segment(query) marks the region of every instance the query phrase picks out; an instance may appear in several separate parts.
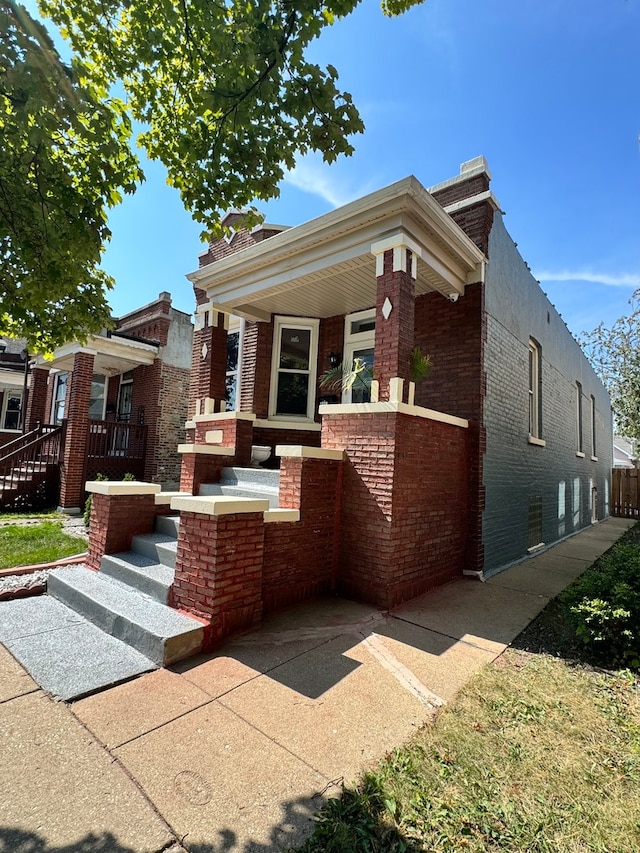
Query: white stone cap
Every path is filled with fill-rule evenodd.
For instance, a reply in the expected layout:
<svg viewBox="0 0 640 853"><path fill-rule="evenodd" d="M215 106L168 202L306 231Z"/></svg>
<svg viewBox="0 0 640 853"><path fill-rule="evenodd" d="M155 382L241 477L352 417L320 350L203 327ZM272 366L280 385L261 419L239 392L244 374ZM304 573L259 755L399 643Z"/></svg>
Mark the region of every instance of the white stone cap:
<svg viewBox="0 0 640 853"><path fill-rule="evenodd" d="M155 505L168 505L174 497L181 496L190 496L190 492L168 491L163 492L161 491L155 495Z"/></svg>
<svg viewBox="0 0 640 853"><path fill-rule="evenodd" d="M254 513L263 513L269 509L269 501L265 499L244 498L229 496L180 496L172 498L170 505L171 509L212 516L219 516L231 514Z"/></svg>
<svg viewBox="0 0 640 853"><path fill-rule="evenodd" d="M275 455L282 457L293 457L307 459L332 460L343 460L345 451L336 449L322 448L294 445L277 445L275 449Z"/></svg>
<svg viewBox="0 0 640 853"><path fill-rule="evenodd" d="M89 481L85 483L85 489L90 493L110 496L117 495L149 495L161 492L161 485L157 484L135 481Z"/></svg>
<svg viewBox="0 0 640 853"><path fill-rule="evenodd" d="M236 451L236 447L228 447L217 445L182 444L181 444L177 447L177 452L181 454L186 454L191 453L203 455L215 455L234 456Z"/></svg>
<svg viewBox="0 0 640 853"><path fill-rule="evenodd" d="M189 423L203 423L214 422L224 420L241 420L256 421L256 415L248 412L232 411L223 412L199 414L195 415Z"/></svg>
<svg viewBox="0 0 640 853"><path fill-rule="evenodd" d="M341 415L374 414L379 414L389 412L394 412L446 423L463 428L468 428L469 424L468 420L444 413L397 401L383 401L385 402L367 403L333 404L320 404L319 409L320 414L324 416Z"/></svg>
<svg viewBox="0 0 640 853"><path fill-rule="evenodd" d="M265 523L284 522L296 522L300 520L300 510L281 508L274 508L264 512L263 516Z"/></svg>

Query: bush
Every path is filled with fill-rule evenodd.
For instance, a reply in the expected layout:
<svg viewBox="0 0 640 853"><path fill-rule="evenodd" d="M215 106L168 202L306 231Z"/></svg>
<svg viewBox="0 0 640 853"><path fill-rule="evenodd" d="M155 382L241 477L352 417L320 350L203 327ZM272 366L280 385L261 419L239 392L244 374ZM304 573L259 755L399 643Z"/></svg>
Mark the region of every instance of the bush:
<svg viewBox="0 0 640 853"><path fill-rule="evenodd" d="M569 619L575 627L578 638L591 649L597 660L607 666L625 666L640 670L640 544L619 544L602 557L595 566L567 589L560 597L561 602L567 607Z"/></svg>

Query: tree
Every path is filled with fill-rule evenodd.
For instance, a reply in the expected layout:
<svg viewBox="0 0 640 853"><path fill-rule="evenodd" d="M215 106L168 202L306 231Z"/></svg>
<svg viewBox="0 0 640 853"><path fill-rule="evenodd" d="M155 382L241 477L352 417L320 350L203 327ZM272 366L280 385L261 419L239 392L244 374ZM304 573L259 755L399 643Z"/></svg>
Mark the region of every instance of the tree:
<svg viewBox="0 0 640 853"><path fill-rule="evenodd" d="M129 145L130 124L122 105L87 80L82 64L76 60L71 67L63 63L46 31L15 0L0 0L0 297L0 335L26 337L29 350L46 352L68 339L83 338L107 325L110 314L105 291L114 283L99 267L104 242L111 236L107 224L107 209L120 201L122 192L132 192L142 175Z"/></svg>
<svg viewBox="0 0 640 853"><path fill-rule="evenodd" d="M611 397L617 433L640 442L640 288L634 292L629 302L631 310L628 316L618 318L609 329L602 323L594 330L581 336L580 342L595 370L607 388Z"/></svg>
<svg viewBox="0 0 640 853"><path fill-rule="evenodd" d="M349 94L338 90L336 69L329 65L325 70L305 59L305 49L336 17L350 13L359 0L227 0L41 0L42 11L61 27L75 51L85 58L93 81L103 89L121 84L126 94L130 115L145 126L138 140L151 159L161 159L168 171L168 181L179 190L184 205L209 233L219 229L220 214L231 208L246 208L256 201L276 197L286 169L293 168L296 154L320 150L328 163L353 150L348 136L363 131L363 124Z"/></svg>

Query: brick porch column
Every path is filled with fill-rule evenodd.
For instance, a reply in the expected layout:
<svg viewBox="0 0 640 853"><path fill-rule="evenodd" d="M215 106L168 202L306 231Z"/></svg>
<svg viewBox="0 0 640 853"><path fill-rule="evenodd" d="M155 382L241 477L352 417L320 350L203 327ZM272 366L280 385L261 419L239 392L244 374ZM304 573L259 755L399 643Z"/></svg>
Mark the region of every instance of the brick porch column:
<svg viewBox="0 0 640 853"><path fill-rule="evenodd" d="M259 626L262 616L262 595L264 544L264 513L269 507L269 501L260 499L221 497L191 497L177 496L171 500L171 509L180 511L180 523L174 582L171 589L170 602L173 607L186 611L211 623L206 646L211 647L229 634Z"/></svg>
<svg viewBox="0 0 640 853"><path fill-rule="evenodd" d="M193 338L192 366L190 388L190 402L189 411L190 415L225 411L226 387L227 340L229 316L213 308L212 303L202 302L196 309L196 320ZM201 299L202 291L197 292L197 298Z"/></svg>
<svg viewBox="0 0 640 853"><path fill-rule="evenodd" d="M59 510L73 514L81 512L84 494L84 481L88 439L88 420L95 351L83 349L75 353L67 405L67 423L61 480L60 501Z"/></svg>
<svg viewBox="0 0 640 853"><path fill-rule="evenodd" d="M390 400L389 383L394 377L406 380L404 384L407 389L411 378L410 372L411 354L414 344L415 287L417 255L415 243L401 233L373 244L371 249L376 258L376 270L377 284L374 375L379 384L379 400Z"/></svg>
<svg viewBox="0 0 640 853"><path fill-rule="evenodd" d="M36 367L31 370L31 378L25 415L25 426L27 432L35 428L39 423L43 424L49 421L46 411L46 403L48 386L49 368Z"/></svg>

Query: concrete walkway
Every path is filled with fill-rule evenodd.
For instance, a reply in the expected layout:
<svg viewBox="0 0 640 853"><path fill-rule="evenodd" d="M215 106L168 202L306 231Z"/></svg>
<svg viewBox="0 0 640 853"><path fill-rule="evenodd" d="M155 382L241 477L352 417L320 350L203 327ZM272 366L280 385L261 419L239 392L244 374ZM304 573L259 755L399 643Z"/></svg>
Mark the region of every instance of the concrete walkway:
<svg viewBox="0 0 640 853"><path fill-rule="evenodd" d="M312 829L312 816L326 798L411 735L481 667L496 658L550 600L617 540L633 522L612 518L487 581L460 580L387 614L339 599L311 603L267 620L260 630L226 644L221 650L170 669L162 669L70 705L52 701L1 645L0 656L0 851L32 851L36 853L150 853L187 850L199 853L258 853L300 843Z"/></svg>

